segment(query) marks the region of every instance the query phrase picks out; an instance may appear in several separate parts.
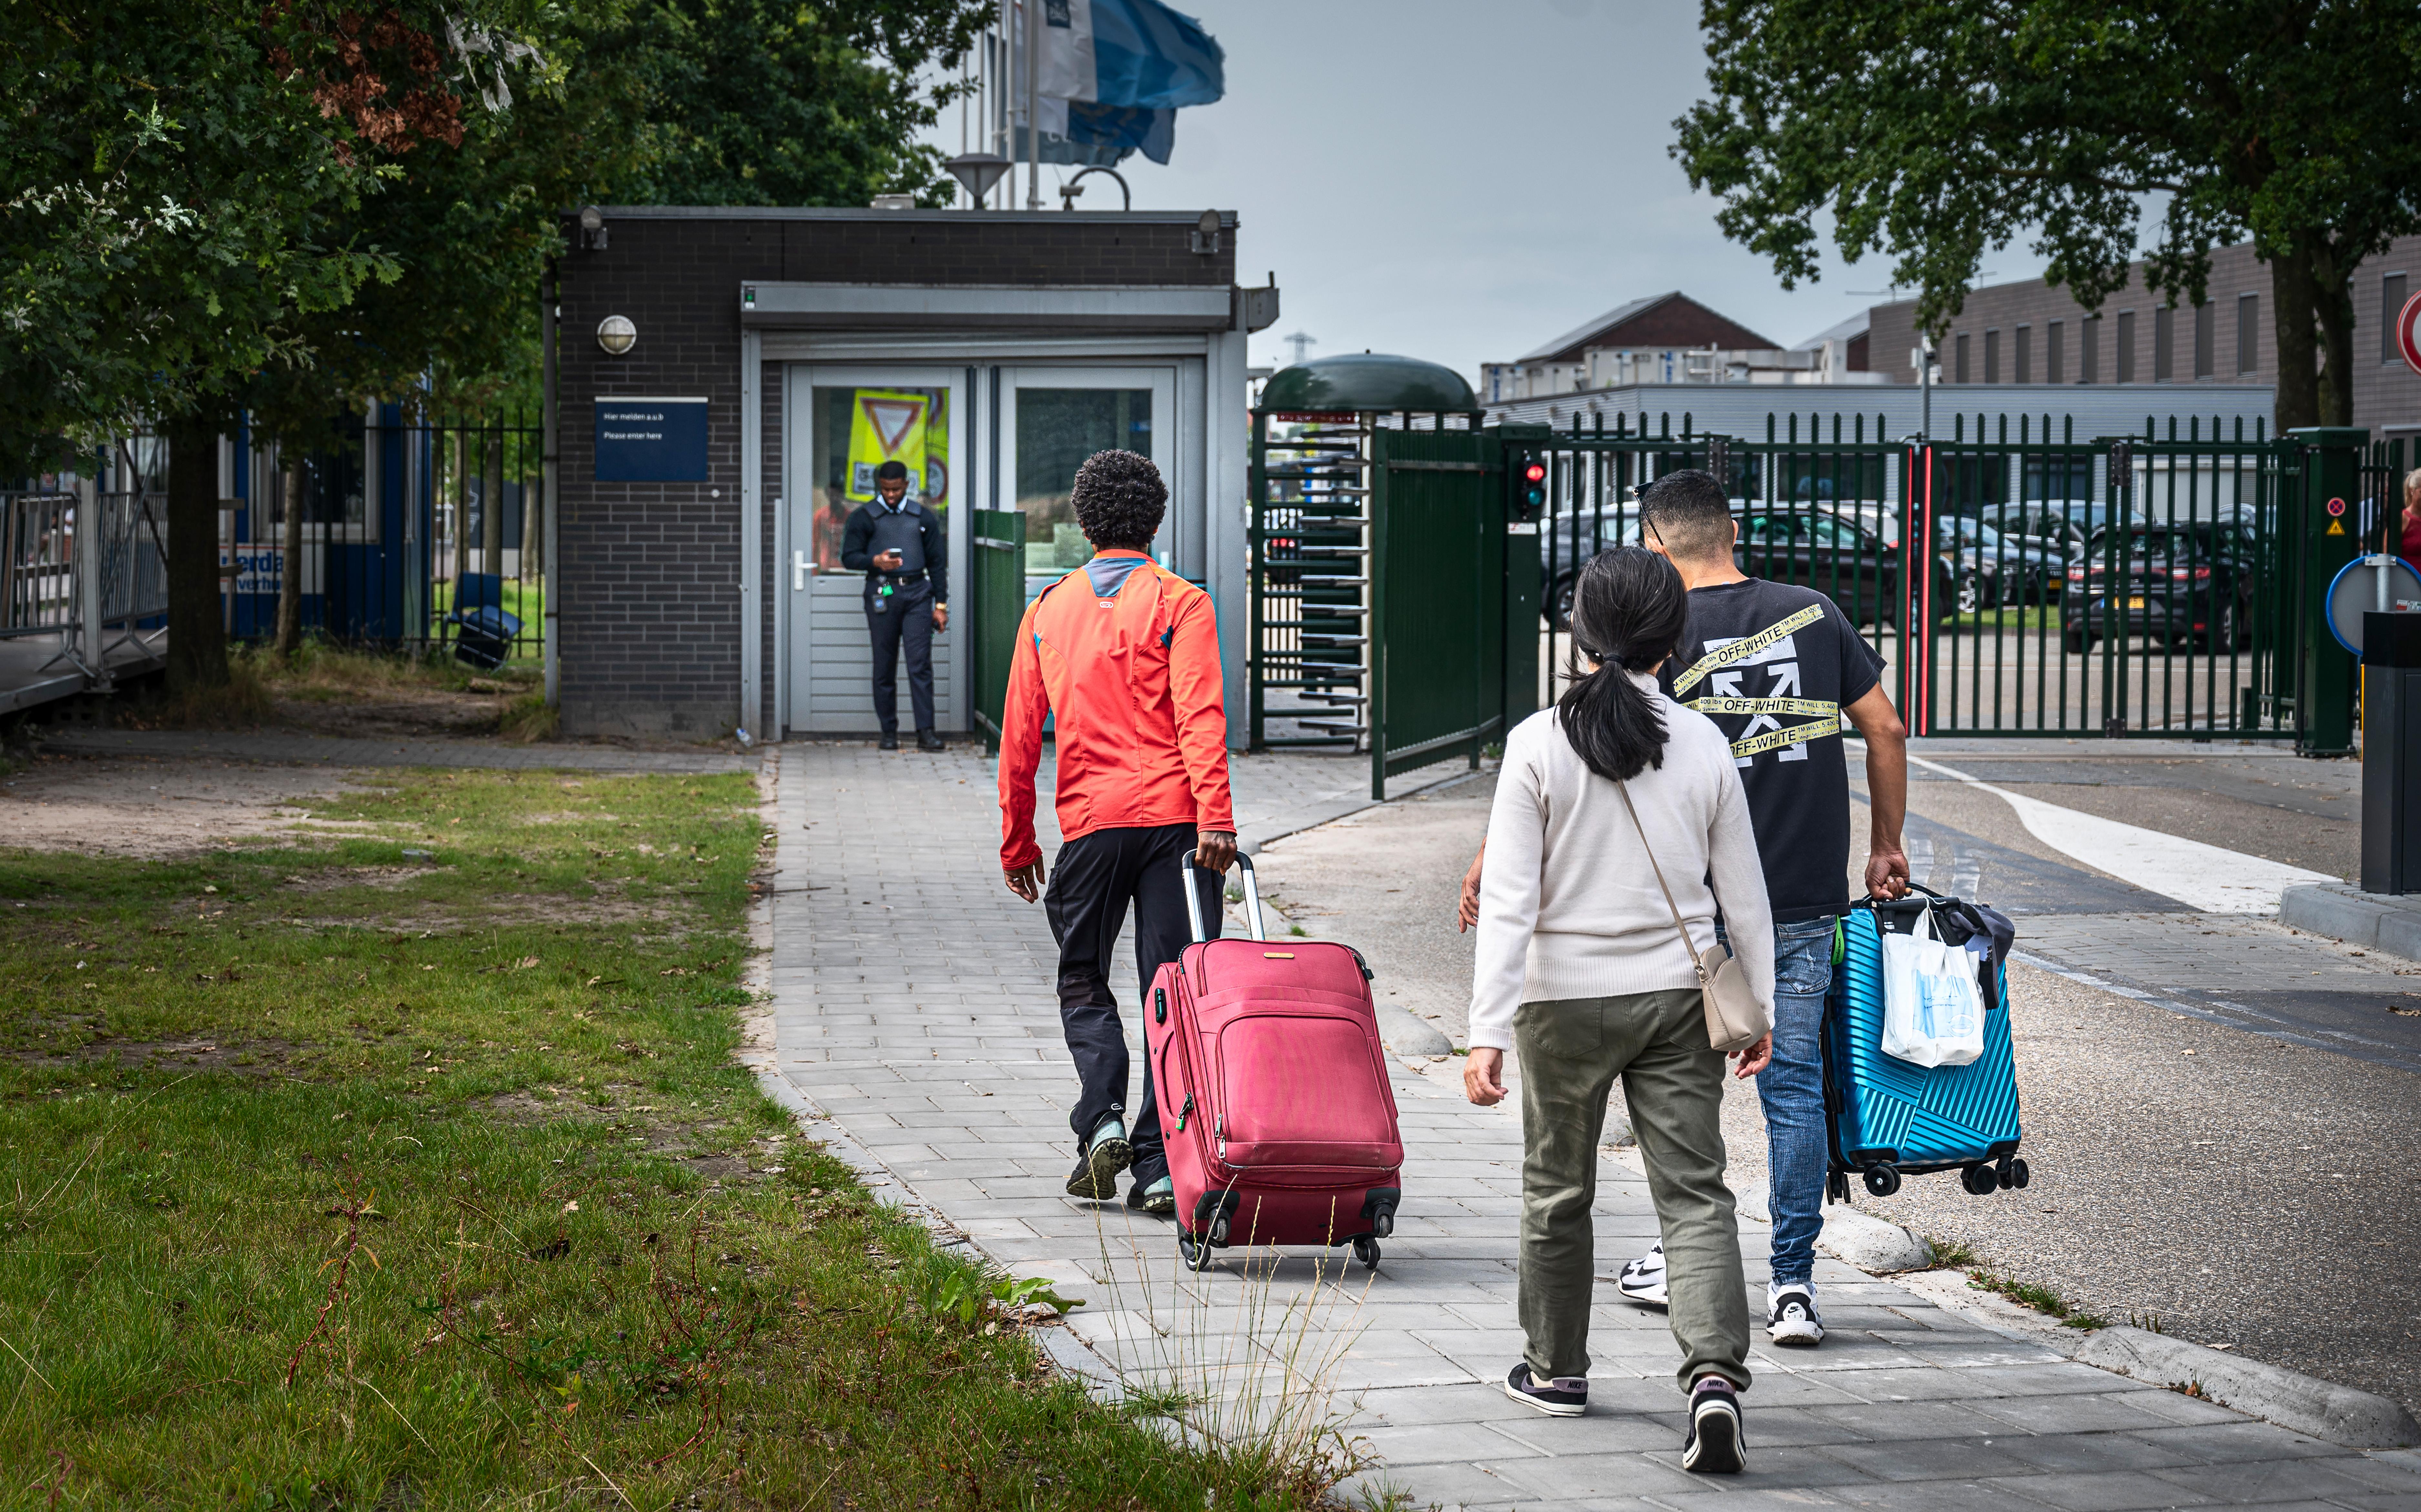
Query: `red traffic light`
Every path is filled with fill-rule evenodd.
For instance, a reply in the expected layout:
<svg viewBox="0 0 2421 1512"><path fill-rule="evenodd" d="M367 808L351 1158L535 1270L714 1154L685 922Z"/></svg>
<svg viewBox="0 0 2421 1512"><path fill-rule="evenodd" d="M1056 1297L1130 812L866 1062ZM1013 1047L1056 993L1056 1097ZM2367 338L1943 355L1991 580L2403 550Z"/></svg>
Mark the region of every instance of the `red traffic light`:
<svg viewBox="0 0 2421 1512"><path fill-rule="evenodd" d="M1542 462L1533 461L1525 468L1524 475L1526 481L1535 484L1544 481L1547 470Z"/></svg>

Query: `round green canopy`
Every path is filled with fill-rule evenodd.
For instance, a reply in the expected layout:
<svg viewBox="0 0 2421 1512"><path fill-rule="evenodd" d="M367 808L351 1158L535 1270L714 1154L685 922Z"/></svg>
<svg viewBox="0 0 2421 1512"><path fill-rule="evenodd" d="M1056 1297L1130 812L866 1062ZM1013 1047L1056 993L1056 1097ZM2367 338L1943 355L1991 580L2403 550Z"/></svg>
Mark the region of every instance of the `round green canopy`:
<svg viewBox="0 0 2421 1512"><path fill-rule="evenodd" d="M1264 411L1340 412L1470 412L1479 407L1471 388L1460 374L1440 365L1398 355L1363 353L1325 356L1280 370L1264 384L1258 407Z"/></svg>

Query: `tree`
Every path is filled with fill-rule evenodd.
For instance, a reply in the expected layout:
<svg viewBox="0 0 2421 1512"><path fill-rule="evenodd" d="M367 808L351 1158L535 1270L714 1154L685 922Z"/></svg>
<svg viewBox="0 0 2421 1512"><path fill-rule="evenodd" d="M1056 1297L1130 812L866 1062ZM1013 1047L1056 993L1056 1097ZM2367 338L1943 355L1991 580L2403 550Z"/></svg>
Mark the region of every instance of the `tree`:
<svg viewBox="0 0 2421 1512"><path fill-rule="evenodd" d="M914 138L955 95L955 85L929 87L919 80L929 64L951 74L996 8L989 0L823 0L817 4L762 0L659 0L635 19L628 39L657 103L650 113L650 164L626 189L633 203L704 205L867 205L877 193L911 193L930 205L947 204L953 189L935 150Z"/></svg>
<svg viewBox="0 0 2421 1512"><path fill-rule="evenodd" d="M398 272L394 257L353 238L343 221L380 184L383 155L413 140L459 138L462 91L493 83L492 60L473 55L519 0L440 6L430 0L398 0L369 15L296 0L32 0L10 7L10 46L0 50L0 85L12 107L0 121L0 181L17 188L0 207L0 460L17 468L156 423L170 438L169 524L169 676L177 687L208 686L226 678L216 574L216 434L232 416L235 391L258 375L311 361L307 320L346 306L366 284Z"/></svg>
<svg viewBox="0 0 2421 1512"><path fill-rule="evenodd" d="M2421 13L2403 0L1704 0L1710 97L1677 121L1676 154L1694 182L1722 196L1718 223L1729 237L1771 257L1786 287L1817 276L1820 216L1847 258L1882 250L1896 258L1895 279L1917 289L1917 324L1937 336L1957 313L1985 252L2032 231L2050 283L2066 284L2088 310L2124 285L2149 198L2165 199L2146 264L2147 284L2172 303L2203 301L2210 248L2248 237L2272 272L2279 364L2277 426L2345 425L2351 414L2353 273L2360 261L2421 226Z"/></svg>

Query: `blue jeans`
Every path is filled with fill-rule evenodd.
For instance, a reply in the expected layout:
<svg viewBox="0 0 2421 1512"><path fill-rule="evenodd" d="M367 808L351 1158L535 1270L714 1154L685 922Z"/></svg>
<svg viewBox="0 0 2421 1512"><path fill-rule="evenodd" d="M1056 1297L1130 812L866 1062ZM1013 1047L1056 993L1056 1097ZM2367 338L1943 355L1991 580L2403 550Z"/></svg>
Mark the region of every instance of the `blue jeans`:
<svg viewBox="0 0 2421 1512"><path fill-rule="evenodd" d="M1773 1226L1771 1273L1777 1284L1811 1280L1815 1241L1821 1230L1823 1194L1828 1166L1820 1032L1832 974L1832 946L1835 920L1831 916L1774 926L1775 982L1773 1061L1757 1080L1769 1133L1769 1205Z"/></svg>

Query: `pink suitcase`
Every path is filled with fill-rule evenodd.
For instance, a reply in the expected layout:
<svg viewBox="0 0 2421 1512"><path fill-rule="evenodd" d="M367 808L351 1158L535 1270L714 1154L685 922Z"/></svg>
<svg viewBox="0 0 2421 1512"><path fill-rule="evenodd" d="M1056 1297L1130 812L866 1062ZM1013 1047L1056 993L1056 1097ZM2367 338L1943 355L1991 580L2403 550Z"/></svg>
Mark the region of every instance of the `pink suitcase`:
<svg viewBox="0 0 2421 1512"><path fill-rule="evenodd" d="M1401 1137L1365 963L1357 950L1324 941L1267 939L1251 862L1241 856L1251 939L1205 941L1193 859L1182 860L1195 943L1156 974L1146 1014L1147 1040L1176 1198L1179 1255L1190 1270L1207 1269L1215 1250L1239 1245L1351 1245L1356 1260L1375 1269L1400 1196Z"/></svg>

